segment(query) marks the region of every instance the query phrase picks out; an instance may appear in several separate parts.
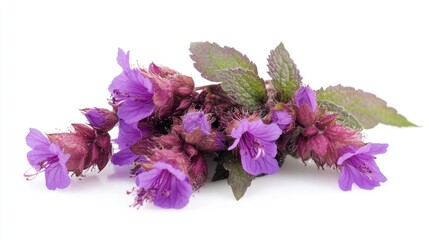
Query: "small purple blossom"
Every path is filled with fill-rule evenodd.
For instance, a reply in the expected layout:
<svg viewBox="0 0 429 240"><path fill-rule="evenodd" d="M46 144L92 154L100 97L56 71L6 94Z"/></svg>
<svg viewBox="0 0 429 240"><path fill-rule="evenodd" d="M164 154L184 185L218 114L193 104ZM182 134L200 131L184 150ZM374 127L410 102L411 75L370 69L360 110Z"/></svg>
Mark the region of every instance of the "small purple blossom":
<svg viewBox="0 0 429 240"><path fill-rule="evenodd" d="M164 208L172 208L179 209L186 206L192 193L192 187L189 178L185 173L166 162L156 162L151 170L144 171L137 175L136 182L137 185L135 202L132 206L141 206L145 200L153 202L157 206Z"/></svg>
<svg viewBox="0 0 429 240"><path fill-rule="evenodd" d="M387 150L388 144L382 144L368 143L362 147L352 146L345 147L338 150L341 156L336 163L341 166L341 175L338 181L340 188L344 191L351 190L353 182L357 184L361 188L370 190L377 186L380 186L380 182L385 182L387 179L380 171L374 160L375 159L374 155L379 154L384 154Z"/></svg>
<svg viewBox="0 0 429 240"><path fill-rule="evenodd" d="M304 104L305 104L314 112L316 111L318 106L317 107L316 95L314 91L309 87L302 86L296 93L295 96L295 102L298 107L300 107Z"/></svg>
<svg viewBox="0 0 429 240"><path fill-rule="evenodd" d="M276 123L279 127L282 130L286 129L292 122L293 120L292 116L285 110L274 110L273 112L272 119L272 123Z"/></svg>
<svg viewBox="0 0 429 240"><path fill-rule="evenodd" d="M186 133L190 133L194 130L199 128L201 132L205 135L209 134L211 130L211 125L207 119L207 116L202 112L188 112L183 118L183 128Z"/></svg>
<svg viewBox="0 0 429 240"><path fill-rule="evenodd" d="M30 128L30 132L26 137L26 144L33 149L27 153L27 158L30 164L36 171L36 175L41 172L45 171L45 179L47 188L51 190L55 190L56 188L63 189L67 187L70 184L71 180L68 174L66 164L70 157L70 154L64 154L60 147L55 144L50 142L47 137L43 135L40 131Z"/></svg>
<svg viewBox="0 0 429 240"><path fill-rule="evenodd" d="M250 122L246 119L243 119L232 131L230 135L235 139L234 143L227 150L231 150L235 148L239 145L240 149L241 162L245 171L255 176L263 173L268 174L273 174L279 170L279 166L275 157L277 153L277 147L275 143L282 133L282 130L275 124L264 124L261 119Z"/></svg>
<svg viewBox="0 0 429 240"><path fill-rule="evenodd" d="M131 69L129 63L129 52L126 53L121 49L119 47L117 60L119 65L123 68L123 72L114 79L109 87L109 90L113 96L113 102L119 106L118 115L120 119L122 119L129 124L135 123L151 115L155 109L155 105L153 99L154 92L153 92L151 80L143 76L139 69Z"/></svg>

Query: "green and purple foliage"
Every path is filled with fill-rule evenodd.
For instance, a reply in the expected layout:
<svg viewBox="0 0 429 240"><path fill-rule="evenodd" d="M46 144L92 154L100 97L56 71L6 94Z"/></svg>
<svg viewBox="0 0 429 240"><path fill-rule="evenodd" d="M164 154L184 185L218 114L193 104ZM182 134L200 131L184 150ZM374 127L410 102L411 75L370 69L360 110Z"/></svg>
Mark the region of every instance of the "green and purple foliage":
<svg viewBox="0 0 429 240"><path fill-rule="evenodd" d="M338 85L315 91L303 83L299 70L282 43L269 53L268 60L268 73L271 79L262 79L258 74L256 65L245 55L230 47L222 47L215 43L197 42L190 45L191 58L202 77L213 83L209 85L196 87L192 78L167 67L151 63L148 68L132 68L129 61L129 53L119 49L117 61L123 70L112 82L108 89L111 94L110 105L114 109L86 108L81 111L88 120L88 124L72 124L74 131L44 135L32 128L26 139L30 149L27 158L35 173L24 175L30 179L45 171L46 185L51 190L66 188L71 182L71 176L83 176L84 171L95 169L102 171L109 161L113 164L129 168L136 185L129 193L135 196L133 206L138 207L149 201L162 208L184 208L189 202L190 196L208 181L209 166L215 166L213 181L227 179L237 200L243 196L253 180L260 176L276 174L288 155L297 158L306 163L312 161L321 169L328 167L339 171L339 187L345 191L351 190L353 183L364 189L372 189L387 180L376 164L374 155L386 153L388 144L364 143L362 130L374 127L380 123L401 127L416 126L372 93ZM109 131L118 125L118 137L111 140ZM112 143L119 149L113 153ZM206 164L213 160L216 164Z"/></svg>

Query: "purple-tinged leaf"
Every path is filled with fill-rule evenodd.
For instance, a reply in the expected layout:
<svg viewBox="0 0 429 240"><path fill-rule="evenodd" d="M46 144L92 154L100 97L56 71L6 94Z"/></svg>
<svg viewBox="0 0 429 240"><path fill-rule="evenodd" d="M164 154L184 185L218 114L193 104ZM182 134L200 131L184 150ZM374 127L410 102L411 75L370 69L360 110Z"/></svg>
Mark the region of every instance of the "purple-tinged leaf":
<svg viewBox="0 0 429 240"><path fill-rule="evenodd" d="M407 120L404 116L398 114L397 110L391 107L388 107L386 102L375 95L361 90L357 90L351 87L346 87L339 85L335 86L331 86L325 89L321 89L317 91L317 100L325 100L336 104L344 108L348 112L352 114L362 125L366 129L372 128L379 123L401 127L417 126L416 125Z"/></svg>
<svg viewBox="0 0 429 240"><path fill-rule="evenodd" d="M358 130L362 130L363 128L362 126L356 118L350 113L346 111L341 107L335 104L325 100L322 100L318 102L319 106L327 111L336 115L335 120L343 125L352 129Z"/></svg>
<svg viewBox="0 0 429 240"><path fill-rule="evenodd" d="M201 74L205 78L211 81L220 82L225 79L218 79L215 71L236 68L240 68L248 70L253 72L257 75L257 69L255 64L248 59L249 58L233 48L227 47L220 47L217 43L201 42L193 42L190 47L191 55L191 59L195 61L194 66Z"/></svg>
<svg viewBox="0 0 429 240"><path fill-rule="evenodd" d="M238 158L233 156L231 153L226 153L223 157L222 162L223 160L223 165L229 172L227 183L231 186L234 195L237 200L241 199L244 195L247 189L251 184L251 182L255 177L244 170Z"/></svg>
<svg viewBox="0 0 429 240"><path fill-rule="evenodd" d="M276 91L280 101L287 102L294 94L298 90L302 84L301 79L302 79L296 66L293 60L291 59L289 54L281 42L275 49L271 51L268 60L268 67L269 69L268 73L272 79L272 83Z"/></svg>

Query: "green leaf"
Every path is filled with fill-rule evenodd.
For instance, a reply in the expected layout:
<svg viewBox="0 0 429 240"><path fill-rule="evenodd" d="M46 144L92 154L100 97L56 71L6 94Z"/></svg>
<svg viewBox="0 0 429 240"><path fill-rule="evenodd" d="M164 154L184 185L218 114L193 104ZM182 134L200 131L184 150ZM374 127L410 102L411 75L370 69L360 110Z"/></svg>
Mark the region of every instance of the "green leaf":
<svg viewBox="0 0 429 240"><path fill-rule="evenodd" d="M220 80L222 88L236 103L245 107L250 110L256 110L260 109L262 105L267 99L267 92L264 81L259 77L252 71L239 68L234 69L229 69L216 72L216 78Z"/></svg>
<svg viewBox="0 0 429 240"><path fill-rule="evenodd" d="M353 115L346 111L341 107L331 102L324 100L320 100L322 101L318 101L319 106L325 109L330 113L334 113L338 116L336 116L336 121L341 123L345 126L352 129L358 130L362 130L363 128L361 124L359 122Z"/></svg>
<svg viewBox="0 0 429 240"><path fill-rule="evenodd" d="M275 49L271 51L268 60L268 66L269 70L268 73L272 79L272 83L274 87L277 92L280 101L287 102L292 96L300 87L302 84L301 77L297 68L293 60L291 59L289 54L281 42Z"/></svg>
<svg viewBox="0 0 429 240"><path fill-rule="evenodd" d="M215 172L212 178L212 182L215 182L220 180L227 179L229 177L229 173L224 167L221 163L217 163L216 167Z"/></svg>
<svg viewBox="0 0 429 240"><path fill-rule="evenodd" d="M366 129L372 128L379 123L401 127L416 126L416 125L407 120L404 116L398 114L397 110L391 107L388 107L386 102L375 95L361 90L357 90L351 87L346 87L339 85L335 86L331 86L325 89L321 89L317 91L317 96L318 100L326 100L336 104L342 107L353 115L362 125Z"/></svg>
<svg viewBox="0 0 429 240"><path fill-rule="evenodd" d="M244 171L239 158L235 157L228 151L223 157L223 164L225 168L229 171L229 174L227 182L231 187L236 200L238 200L243 197L247 189L250 185L255 176L252 175Z"/></svg>
<svg viewBox="0 0 429 240"><path fill-rule="evenodd" d="M195 61L194 66L201 74L205 78L211 81L218 82L222 80L217 79L216 75L216 71L234 68L241 68L246 69L252 71L257 75L257 69L255 64L248 59L249 58L233 48L227 47L228 46L222 47L215 43L203 42L194 42L190 44L191 59Z"/></svg>

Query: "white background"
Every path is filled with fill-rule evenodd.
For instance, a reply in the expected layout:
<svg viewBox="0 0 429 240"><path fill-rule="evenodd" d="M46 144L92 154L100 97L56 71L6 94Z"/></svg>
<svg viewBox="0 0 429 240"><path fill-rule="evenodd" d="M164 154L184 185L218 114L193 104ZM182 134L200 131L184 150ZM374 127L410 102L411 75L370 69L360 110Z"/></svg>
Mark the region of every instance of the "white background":
<svg viewBox="0 0 429 240"><path fill-rule="evenodd" d="M167 239L176 237L190 239L305 239L393 239L428 239L429 206L428 185L429 167L427 153L428 145L427 96L429 41L429 8L421 1L263 1L256 3L225 1L134 1L34 1L13 0L1 2L1 145L1 210L0 239ZM204 83L189 57L189 42L207 40L234 47L246 54L258 65L260 74L266 78L266 59L270 51L282 40L301 71L304 82L315 88L341 83L375 93L421 127L404 129L384 126L366 132L368 142L389 142L389 152L378 159L378 164L389 180L381 187L369 192L355 188L350 192L342 192L337 185L338 173L332 170L318 171L314 165L306 166L291 158L277 175L256 179L243 199L236 202L226 181L208 184L192 196L188 206L181 210L166 210L147 205L139 210L127 207L133 199L124 193L135 184L128 178L126 169L116 169L110 164L100 178L93 174L81 180L75 179L68 189L61 191L50 191L45 188L43 175L27 183L22 175L29 167L26 158L27 147L24 140L30 126L46 132L68 129L69 123L85 121L78 109L91 106L107 107L108 85L121 70L116 63L117 47L131 51L131 60L145 66L152 61L168 66L193 77L197 84Z"/></svg>

